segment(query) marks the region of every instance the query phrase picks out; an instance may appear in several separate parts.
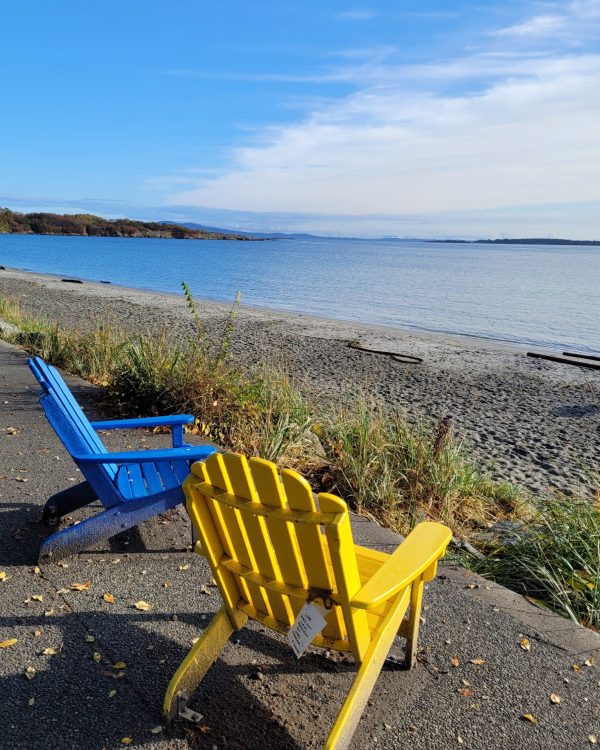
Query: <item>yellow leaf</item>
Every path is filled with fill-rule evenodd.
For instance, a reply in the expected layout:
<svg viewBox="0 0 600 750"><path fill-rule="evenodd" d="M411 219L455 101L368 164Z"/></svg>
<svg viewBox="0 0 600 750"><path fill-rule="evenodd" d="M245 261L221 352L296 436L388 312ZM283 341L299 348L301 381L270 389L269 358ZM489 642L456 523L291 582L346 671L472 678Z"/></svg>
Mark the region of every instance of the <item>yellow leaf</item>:
<svg viewBox="0 0 600 750"><path fill-rule="evenodd" d="M9 639L2 641L0 641L0 648L6 648L10 647L14 645L18 642L18 639L14 638L10 639Z"/></svg>
<svg viewBox="0 0 600 750"><path fill-rule="evenodd" d="M559 695L555 693L551 693L550 696L550 701L555 704L560 704L562 699Z"/></svg>
<svg viewBox="0 0 600 750"><path fill-rule="evenodd" d="M35 668L31 666L28 666L25 671L25 677L30 680L35 676L36 672Z"/></svg>
<svg viewBox="0 0 600 750"><path fill-rule="evenodd" d="M529 713L525 713L527 714L523 714L521 718L533 724L539 723L538 722L538 720L531 714Z"/></svg>
<svg viewBox="0 0 600 750"><path fill-rule="evenodd" d="M470 660L471 663L478 666L483 665L485 662L485 660L480 658L476 658Z"/></svg>
<svg viewBox="0 0 600 750"><path fill-rule="evenodd" d="M179 571L183 571L188 570L191 566L191 564L187 563L189 564L179 565L177 569Z"/></svg>
<svg viewBox="0 0 600 750"><path fill-rule="evenodd" d="M119 741L123 744L128 745L132 743L133 741L133 739L129 737L124 737Z"/></svg>
<svg viewBox="0 0 600 750"><path fill-rule="evenodd" d="M115 596L109 593L104 593L102 597L105 602L110 603L115 603Z"/></svg>
<svg viewBox="0 0 600 750"><path fill-rule="evenodd" d="M588 737L588 741L592 744L597 744L598 742L598 738L597 736L593 734L589 734Z"/></svg>
<svg viewBox="0 0 600 750"><path fill-rule="evenodd" d="M31 596L31 600L34 601L42 602L43 600L43 595L39 594L40 595L33 595Z"/></svg>
<svg viewBox="0 0 600 750"><path fill-rule="evenodd" d="M48 647L42 651L43 656L44 655L54 655L58 653L57 649L50 647Z"/></svg>
<svg viewBox="0 0 600 750"><path fill-rule="evenodd" d="M531 649L531 645L529 639L525 638L522 638L519 642L521 648L526 651L530 651Z"/></svg>
<svg viewBox="0 0 600 750"><path fill-rule="evenodd" d="M80 591L89 590L91 586L91 581L87 580L89 581L87 581L83 583L73 583L70 585L70 589L76 591Z"/></svg>
<svg viewBox="0 0 600 750"><path fill-rule="evenodd" d="M127 666L126 662L120 661L112 665L113 669L122 670L120 669L125 669Z"/></svg>
<svg viewBox="0 0 600 750"><path fill-rule="evenodd" d="M2 571L0 571L0 581L5 580L8 576L6 572Z"/></svg>
<svg viewBox="0 0 600 750"><path fill-rule="evenodd" d="M575 663L572 666L573 671L578 672L582 671L580 665Z"/></svg>
<svg viewBox="0 0 600 750"><path fill-rule="evenodd" d="M588 659L584 662L585 666L590 667L596 666L595 665L595 657L592 656L592 657Z"/></svg>
<svg viewBox="0 0 600 750"><path fill-rule="evenodd" d="M137 609L143 611L147 611L151 609L152 605L144 600L140 600L132 605Z"/></svg>
<svg viewBox="0 0 600 750"><path fill-rule="evenodd" d="M458 667L460 663L458 657L454 656L452 657L451 658L451 665L454 667Z"/></svg>
<svg viewBox="0 0 600 750"><path fill-rule="evenodd" d="M99 663L101 660L101 654L98 652L94 652L92 656L94 662Z"/></svg>
<svg viewBox="0 0 600 750"><path fill-rule="evenodd" d="M41 569L37 566L35 566L33 570L34 574L39 575L41 574Z"/></svg>

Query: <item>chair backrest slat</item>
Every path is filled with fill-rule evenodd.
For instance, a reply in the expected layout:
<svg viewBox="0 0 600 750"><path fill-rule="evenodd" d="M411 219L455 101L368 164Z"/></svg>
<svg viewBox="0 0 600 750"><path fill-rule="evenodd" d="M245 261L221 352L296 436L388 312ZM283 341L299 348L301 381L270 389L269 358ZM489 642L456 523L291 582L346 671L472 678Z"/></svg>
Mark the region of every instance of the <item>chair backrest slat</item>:
<svg viewBox="0 0 600 750"><path fill-rule="evenodd" d="M331 561L321 526L317 526L307 523L294 526L301 558L304 562L305 574L309 588L326 591L334 591L334 580L331 569ZM317 511L311 487L304 477L293 471L283 470L281 476L287 499L290 509L305 512L307 516ZM343 617L338 607L334 607L327 619L327 625L323 632L324 636L333 640L344 640L346 636Z"/></svg>
<svg viewBox="0 0 600 750"><path fill-rule="evenodd" d="M276 559L269 537L265 518L241 511L239 516L245 530L245 537L248 541L252 556L255 561L255 569L262 574L273 580L283 580ZM248 501L248 503L260 503L259 498L246 458L238 454L230 453L224 456L225 465L231 484L233 494ZM293 616L287 597L283 597L267 590L265 593L271 614L277 622L289 625L293 622Z"/></svg>
<svg viewBox="0 0 600 750"><path fill-rule="evenodd" d="M228 539L229 555L250 570L256 569L257 565L253 557L242 519L238 510L220 505L214 499L208 503L211 508L214 522L223 524L220 535ZM231 482L222 455L214 453L215 459L205 465L209 482L218 490L229 493L233 492ZM239 591L257 611L272 616L264 590L251 582L238 578Z"/></svg>
<svg viewBox="0 0 600 750"><path fill-rule="evenodd" d="M59 372L53 367L48 365L39 357L29 359L29 366L42 388L43 393L40 400L50 422L67 450L72 454L97 454L106 453L106 449L83 412L73 397ZM113 464L108 464L100 466L100 471L106 475L111 481L115 479L117 472L117 466Z"/></svg>

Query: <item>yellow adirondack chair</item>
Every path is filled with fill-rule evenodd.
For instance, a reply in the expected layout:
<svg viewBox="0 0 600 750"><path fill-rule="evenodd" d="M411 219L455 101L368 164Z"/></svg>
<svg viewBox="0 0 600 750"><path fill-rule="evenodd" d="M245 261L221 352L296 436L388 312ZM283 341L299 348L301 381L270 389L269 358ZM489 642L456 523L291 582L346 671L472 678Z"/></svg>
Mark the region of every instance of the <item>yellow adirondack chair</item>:
<svg viewBox="0 0 600 750"><path fill-rule="evenodd" d="M210 455L204 463L195 463L184 487L187 509L199 539L197 550L207 558L224 603L175 673L168 687L164 702L165 715L172 718L181 710L234 631L243 627L250 616L273 630L286 633L305 603L313 600L329 609L325 628L311 643L316 646L352 653L358 671L324 747L339 750L348 746L396 634L406 637L406 666L410 668L415 664L423 584L435 578L438 559L443 557L452 532L440 523L421 523L391 555L357 546L353 542L347 505L338 497L320 492L316 502L308 482L292 470L278 471L274 463L231 453Z"/></svg>

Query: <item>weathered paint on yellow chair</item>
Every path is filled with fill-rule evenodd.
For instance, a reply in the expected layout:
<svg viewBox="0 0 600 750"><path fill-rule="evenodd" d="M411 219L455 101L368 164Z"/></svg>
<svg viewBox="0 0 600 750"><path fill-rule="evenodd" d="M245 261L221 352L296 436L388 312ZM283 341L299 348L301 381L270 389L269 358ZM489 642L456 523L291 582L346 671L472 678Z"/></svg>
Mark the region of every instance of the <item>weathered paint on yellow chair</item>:
<svg viewBox="0 0 600 750"><path fill-rule="evenodd" d="M438 560L443 556L452 534L443 524L421 523L391 555L357 546L353 542L347 505L338 497L324 492L315 499L307 481L294 471L284 470L279 474L276 465L258 458L247 459L239 454L212 455L192 466L192 472L184 484L186 506L199 540L199 551L206 556L224 603L171 680L164 701L165 714L171 717L184 704L220 653L232 633L245 625L248 616L277 631L286 633L304 604L310 600L320 601L329 608L326 627L312 642L315 646L351 652L359 670L324 747L339 750L348 746L396 634L407 638L406 664L409 669L415 662L423 584L434 579Z"/></svg>

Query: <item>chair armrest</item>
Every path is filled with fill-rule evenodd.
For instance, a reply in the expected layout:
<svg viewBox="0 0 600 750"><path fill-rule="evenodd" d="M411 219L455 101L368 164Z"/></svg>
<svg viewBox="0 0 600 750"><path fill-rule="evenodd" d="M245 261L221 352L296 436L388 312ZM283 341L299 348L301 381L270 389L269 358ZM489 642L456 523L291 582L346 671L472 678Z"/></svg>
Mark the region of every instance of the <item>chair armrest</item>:
<svg viewBox="0 0 600 750"><path fill-rule="evenodd" d="M371 609L397 594L425 572L425 580L432 580L435 576L437 560L444 556L446 548L452 537L451 530L439 523L423 522L416 527L389 558L360 589L351 601L351 606L360 609Z"/></svg>
<svg viewBox="0 0 600 750"><path fill-rule="evenodd" d="M165 461L188 460L200 460L215 452L215 447L207 445L189 446L180 448L156 450L105 453L81 455L72 455L73 460L77 463L85 464L128 463L147 463Z"/></svg>
<svg viewBox="0 0 600 750"><path fill-rule="evenodd" d="M194 417L191 415L172 415L170 416L161 416L140 418L113 420L97 421L91 422L91 426L96 430L143 428L162 426L169 426L189 424L194 423Z"/></svg>

